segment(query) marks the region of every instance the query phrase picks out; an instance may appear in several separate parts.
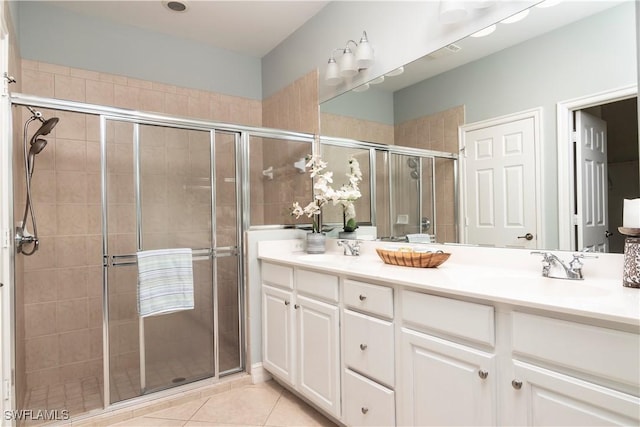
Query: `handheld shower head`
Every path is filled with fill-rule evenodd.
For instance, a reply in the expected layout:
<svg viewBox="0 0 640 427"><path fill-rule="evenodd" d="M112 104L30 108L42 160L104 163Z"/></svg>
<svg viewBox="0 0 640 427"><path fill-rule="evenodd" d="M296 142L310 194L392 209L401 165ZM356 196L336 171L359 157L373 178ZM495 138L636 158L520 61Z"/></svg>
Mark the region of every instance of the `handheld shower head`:
<svg viewBox="0 0 640 427"><path fill-rule="evenodd" d="M57 124L59 120L56 116L51 118L43 121L43 123L34 134L30 140L30 144L33 145L37 142L39 136L48 135L53 129Z"/></svg>
<svg viewBox="0 0 640 427"><path fill-rule="evenodd" d="M45 147L47 144L47 140L40 138L36 139L33 143L32 141L31 147L29 151L29 155L31 156L39 154Z"/></svg>

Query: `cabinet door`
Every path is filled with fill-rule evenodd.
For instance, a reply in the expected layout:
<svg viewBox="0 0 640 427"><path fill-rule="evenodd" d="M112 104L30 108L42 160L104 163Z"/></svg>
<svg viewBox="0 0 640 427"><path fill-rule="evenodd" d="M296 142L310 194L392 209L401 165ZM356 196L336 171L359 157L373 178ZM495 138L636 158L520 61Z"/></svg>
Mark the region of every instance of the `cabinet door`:
<svg viewBox="0 0 640 427"><path fill-rule="evenodd" d="M398 394L398 425L440 425L465 425L470 426L495 425L496 419L495 395L496 373L494 355L471 348L403 328L401 339L401 364Z"/></svg>
<svg viewBox="0 0 640 427"><path fill-rule="evenodd" d="M339 312L338 307L298 295L295 306L297 319L298 365L298 390L313 402L336 417L340 417L340 382L339 359Z"/></svg>
<svg viewBox="0 0 640 427"><path fill-rule="evenodd" d="M294 351L295 347L293 330L294 326L292 312L293 305L291 292L263 285L262 290L262 331L263 365L269 372L290 384L294 385Z"/></svg>
<svg viewBox="0 0 640 427"><path fill-rule="evenodd" d="M512 386L515 397L516 413L519 418L514 422L520 425L541 426L551 425L566 426L640 425L640 398L620 392L559 373L518 361L514 361L515 382Z"/></svg>

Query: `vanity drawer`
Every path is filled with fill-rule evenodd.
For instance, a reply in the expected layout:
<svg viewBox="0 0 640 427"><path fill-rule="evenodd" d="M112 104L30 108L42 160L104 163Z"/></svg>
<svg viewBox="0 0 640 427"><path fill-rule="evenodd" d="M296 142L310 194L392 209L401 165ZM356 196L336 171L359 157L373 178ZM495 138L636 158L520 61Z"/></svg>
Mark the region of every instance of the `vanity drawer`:
<svg viewBox="0 0 640 427"><path fill-rule="evenodd" d="M313 296L332 302L338 302L339 298L339 281L337 276L330 275L302 269L298 269L296 272L296 288L298 292L311 296Z"/></svg>
<svg viewBox="0 0 640 427"><path fill-rule="evenodd" d="M373 379L392 387L394 386L394 331L392 323L348 310L344 310L343 323L344 339L343 343L345 364L349 367Z"/></svg>
<svg viewBox="0 0 640 427"><path fill-rule="evenodd" d="M290 289L293 289L293 268L262 261L261 270L262 282Z"/></svg>
<svg viewBox="0 0 640 427"><path fill-rule="evenodd" d="M344 382L345 405L344 410L345 421L348 426L395 426L395 411L394 392L348 369L345 369Z"/></svg>
<svg viewBox="0 0 640 427"><path fill-rule="evenodd" d="M409 328L413 327L419 329L423 328L440 332L493 347L495 343L495 330L494 311L493 307L480 304L467 302L410 291L402 291L402 321Z"/></svg>
<svg viewBox="0 0 640 427"><path fill-rule="evenodd" d="M347 279L344 283L344 301L347 306L358 310L388 318L393 318L393 290L389 287L365 283Z"/></svg>
<svg viewBox="0 0 640 427"><path fill-rule="evenodd" d="M640 382L640 335L632 333L529 314L514 312L512 316L512 343L514 353L528 356L543 361L612 380L620 383L638 386Z"/></svg>

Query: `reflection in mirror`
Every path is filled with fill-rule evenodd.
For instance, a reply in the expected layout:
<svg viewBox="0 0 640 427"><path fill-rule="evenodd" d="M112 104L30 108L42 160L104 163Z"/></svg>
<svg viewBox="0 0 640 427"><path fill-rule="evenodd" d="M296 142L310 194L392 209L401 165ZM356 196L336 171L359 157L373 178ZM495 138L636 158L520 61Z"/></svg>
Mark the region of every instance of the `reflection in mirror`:
<svg viewBox="0 0 640 427"><path fill-rule="evenodd" d="M322 159L328 163L327 170L333 172L333 182L332 187L336 190L348 183L347 173L349 172L349 159L352 157L358 161L362 175L362 180L359 184L361 196L354 204L356 215L356 222L361 225L371 225L371 212L370 159L370 150L365 148L359 148L353 147L321 144L321 153ZM343 226L343 210L341 205L334 206L330 204L323 207L323 223L326 225L332 225L341 231Z"/></svg>
<svg viewBox="0 0 640 427"><path fill-rule="evenodd" d="M540 199L536 201L542 217L541 240L546 248L558 248L560 243L558 221L559 213L558 188L574 188L571 182L558 182L557 152L566 143L556 131L556 107L559 102L589 96L619 88L637 85L635 5L632 1L566 1L549 8L532 8L528 18L513 24L500 23L495 33L483 38L467 38L445 47L405 66L405 71L401 76L387 77L379 84L370 84L370 89L364 92L350 92L321 104L321 130L323 135L458 153L458 126L497 118L542 107L541 130ZM638 182L637 116L630 109L624 117L633 117L626 127L633 128L623 135L621 126L614 129L614 121L609 122L608 147L617 153L627 150L616 149L617 144L633 144L633 156L622 157L608 153L609 178L629 172L623 179L607 179L608 183L619 182ZM608 232L617 233L620 200L610 199ZM610 188L609 194L624 194L628 198L638 197L637 189ZM632 165L625 167L614 165L617 160ZM573 238L572 245L577 249L579 239Z"/></svg>
<svg viewBox="0 0 640 427"><path fill-rule="evenodd" d="M250 198L251 226L257 226L277 224L308 223L308 218L302 217L298 220L290 215L293 202L297 201L306 205L310 200L312 182L304 167L304 157L312 152L312 140L305 141L285 139L267 138L251 135L249 141Z"/></svg>

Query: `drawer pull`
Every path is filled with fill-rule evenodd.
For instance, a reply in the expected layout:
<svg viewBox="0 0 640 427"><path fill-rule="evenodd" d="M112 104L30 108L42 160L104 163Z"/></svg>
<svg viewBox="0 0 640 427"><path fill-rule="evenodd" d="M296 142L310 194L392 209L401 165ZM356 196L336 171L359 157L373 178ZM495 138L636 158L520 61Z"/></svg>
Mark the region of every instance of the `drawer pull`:
<svg viewBox="0 0 640 427"><path fill-rule="evenodd" d="M368 344L360 344L360 348L362 351L366 350L368 346L366 345Z"/></svg>
<svg viewBox="0 0 640 427"><path fill-rule="evenodd" d="M369 410L367 407L362 407L361 410L362 414L367 414Z"/></svg>
<svg viewBox="0 0 640 427"><path fill-rule="evenodd" d="M486 379L488 376L488 371L484 370L480 370L479 369L478 374L481 379Z"/></svg>
<svg viewBox="0 0 640 427"><path fill-rule="evenodd" d="M295 304L294 307L296 309L298 309L300 306L297 304Z"/></svg>
<svg viewBox="0 0 640 427"><path fill-rule="evenodd" d="M512 380L511 384L514 389L518 390L522 388L522 381L515 379L513 380Z"/></svg>
<svg viewBox="0 0 640 427"><path fill-rule="evenodd" d="M290 301L286 300L284 300L284 305L286 306L290 305Z"/></svg>
<svg viewBox="0 0 640 427"><path fill-rule="evenodd" d="M367 296L365 295L360 294L359 297L360 301L362 301L366 300Z"/></svg>

